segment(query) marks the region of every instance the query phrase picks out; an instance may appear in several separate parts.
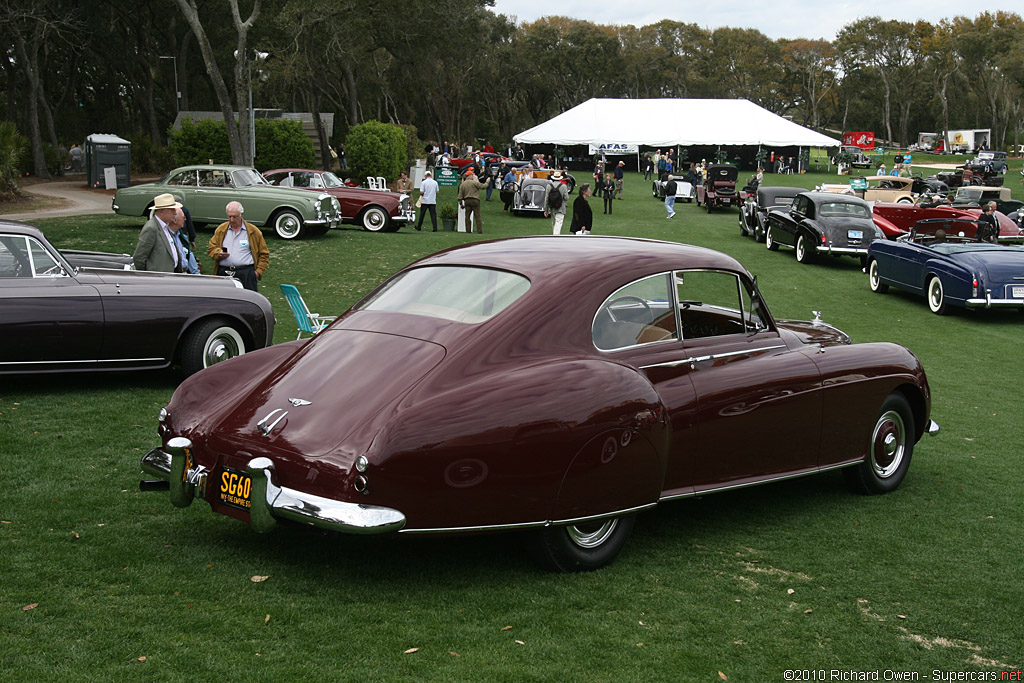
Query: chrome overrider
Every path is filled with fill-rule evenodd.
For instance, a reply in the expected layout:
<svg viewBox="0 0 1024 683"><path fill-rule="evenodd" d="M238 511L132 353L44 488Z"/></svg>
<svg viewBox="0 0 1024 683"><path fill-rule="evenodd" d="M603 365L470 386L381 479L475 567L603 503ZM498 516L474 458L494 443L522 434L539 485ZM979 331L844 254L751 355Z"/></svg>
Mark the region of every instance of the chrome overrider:
<svg viewBox="0 0 1024 683"><path fill-rule="evenodd" d="M339 501L277 485L274 463L268 457L257 457L250 460L246 469L252 480L250 525L257 532L269 532L275 527L278 519L285 519L333 531L360 534L373 534L397 531L405 526L407 518L400 512L390 508ZM209 471L202 466L193 464L191 456L192 442L185 437L174 437L167 441L166 449L154 448L141 459L141 467L143 471L169 483L171 503L178 507L188 507L195 496L204 497Z"/></svg>

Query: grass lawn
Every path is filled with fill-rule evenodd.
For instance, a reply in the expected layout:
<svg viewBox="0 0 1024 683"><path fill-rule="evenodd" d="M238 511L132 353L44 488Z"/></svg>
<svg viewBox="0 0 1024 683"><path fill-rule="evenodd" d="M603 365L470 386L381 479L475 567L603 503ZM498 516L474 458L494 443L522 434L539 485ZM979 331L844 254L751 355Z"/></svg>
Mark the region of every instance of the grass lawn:
<svg viewBox="0 0 1024 683"><path fill-rule="evenodd" d="M158 442L155 418L180 379L173 371L2 378L0 391L0 681L76 680L721 681L781 681L787 669L820 670L831 680L831 670L916 672L924 681L938 671L1002 672L1024 666L1024 561L1022 493L1021 345L1024 317L1014 312L958 313L944 318L930 314L923 299L896 292L873 295L856 260L826 258L811 266L798 265L790 249L774 253L739 234L736 209L712 213L682 203L671 222L640 176L627 174L625 196L606 217L595 198L595 233L675 240L711 247L738 257L756 276L775 318L810 318L814 309L860 342L887 340L907 345L920 357L929 375L940 434L919 443L904 486L890 496L864 497L848 493L838 473L663 505L640 516L632 539L614 565L591 574L553 575L534 568L515 534L454 538L334 536L303 528L281 528L265 537L199 503L184 510L171 507L166 494L139 493L139 457ZM507 216L496 196L484 206L484 235L402 231L379 235L348 229L290 244L268 236L272 264L261 286L277 313L276 343L295 338L295 324L277 285L295 283L315 312L338 315L392 271L418 258L466 241L551 232L549 220ZM132 252L142 220L99 216L37 221L56 247ZM766 176L766 184L815 185L836 175ZM1015 161L1006 180L1022 200ZM800 418L794 415L792 439L800 439ZM455 190L443 188L441 202L452 200Z"/></svg>

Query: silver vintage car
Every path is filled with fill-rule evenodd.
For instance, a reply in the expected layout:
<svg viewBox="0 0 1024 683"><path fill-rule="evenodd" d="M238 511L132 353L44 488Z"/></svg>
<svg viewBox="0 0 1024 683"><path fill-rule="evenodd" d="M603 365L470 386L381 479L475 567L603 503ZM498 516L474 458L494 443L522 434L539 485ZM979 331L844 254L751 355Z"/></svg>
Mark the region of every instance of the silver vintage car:
<svg viewBox="0 0 1024 683"><path fill-rule="evenodd" d="M245 219L257 226L271 228L279 238L287 240L298 239L308 234L322 234L341 221L341 209L337 199L326 192L317 194L295 188L273 187L255 168L226 165L196 165L176 168L157 181L118 190L112 202L112 209L118 214L130 216L147 216L155 197L164 193L179 195L190 212L194 222L198 224L218 224L226 220L225 205L234 200L241 202L245 210Z"/></svg>

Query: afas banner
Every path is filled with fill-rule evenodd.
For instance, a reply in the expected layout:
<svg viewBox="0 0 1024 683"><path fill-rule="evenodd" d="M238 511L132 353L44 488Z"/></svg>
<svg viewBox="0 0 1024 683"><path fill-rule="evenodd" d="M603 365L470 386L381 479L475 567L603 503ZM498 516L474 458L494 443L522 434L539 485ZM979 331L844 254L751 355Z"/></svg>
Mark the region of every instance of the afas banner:
<svg viewBox="0 0 1024 683"><path fill-rule="evenodd" d="M873 132L848 132L843 134L843 145L851 146L855 146L866 149L874 149L875 145L874 141L875 137Z"/></svg>
<svg viewBox="0 0 1024 683"><path fill-rule="evenodd" d="M591 143L589 147L589 154L595 154L602 153L606 155L634 155L638 153L638 145L626 143L603 143L597 144Z"/></svg>

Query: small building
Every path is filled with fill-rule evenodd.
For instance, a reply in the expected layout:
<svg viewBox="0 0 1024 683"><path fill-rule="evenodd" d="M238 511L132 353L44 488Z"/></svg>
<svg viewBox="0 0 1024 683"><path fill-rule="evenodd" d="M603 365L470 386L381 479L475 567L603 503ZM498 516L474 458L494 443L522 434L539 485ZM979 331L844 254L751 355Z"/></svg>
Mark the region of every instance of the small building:
<svg viewBox="0 0 1024 683"><path fill-rule="evenodd" d="M113 172L114 182L117 188L130 187L130 154L131 142L113 134L93 134L86 137L85 152L87 180L89 188L100 188L107 187L106 175ZM106 171L109 167L114 171Z"/></svg>

